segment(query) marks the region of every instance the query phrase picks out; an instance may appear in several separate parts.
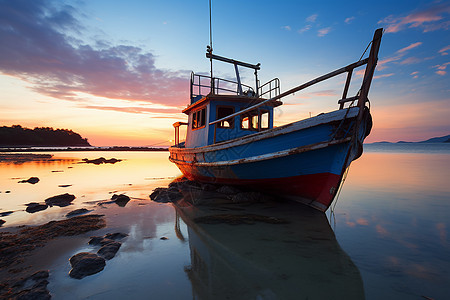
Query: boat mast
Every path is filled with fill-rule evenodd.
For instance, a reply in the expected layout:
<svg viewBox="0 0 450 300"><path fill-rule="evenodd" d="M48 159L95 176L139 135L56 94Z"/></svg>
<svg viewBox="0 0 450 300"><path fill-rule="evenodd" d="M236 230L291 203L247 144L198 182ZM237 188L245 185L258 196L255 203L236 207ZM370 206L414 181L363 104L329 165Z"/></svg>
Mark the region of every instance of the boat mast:
<svg viewBox="0 0 450 300"><path fill-rule="evenodd" d="M209 0L209 17L210 25L209 23L210 33L210 43L208 47L207 45L207 52L211 55L210 60L210 82L211 88L210 93L213 94L214 94L214 87L213 68L213 61L212 54L213 50L212 31L212 19L211 4L211 0Z"/></svg>

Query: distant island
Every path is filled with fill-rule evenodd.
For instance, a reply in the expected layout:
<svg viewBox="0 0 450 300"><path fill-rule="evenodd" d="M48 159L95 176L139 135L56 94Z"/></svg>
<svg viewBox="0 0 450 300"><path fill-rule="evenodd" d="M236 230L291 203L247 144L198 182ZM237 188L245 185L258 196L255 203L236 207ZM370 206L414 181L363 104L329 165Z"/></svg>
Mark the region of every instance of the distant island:
<svg viewBox="0 0 450 300"><path fill-rule="evenodd" d="M431 138L423 141L415 142L399 141L395 143L398 143L437 143L450 143L450 135L445 135L447 136L437 137ZM392 142L383 141L381 142L375 142L370 144L389 144Z"/></svg>
<svg viewBox="0 0 450 300"><path fill-rule="evenodd" d="M0 128L0 147L12 147L35 146L53 146L57 147L70 146L76 146L80 147L91 146L86 138L82 138L81 135L71 130L65 129L54 129L50 127L37 127L33 129L26 128L19 125L14 125L10 127L4 126Z"/></svg>

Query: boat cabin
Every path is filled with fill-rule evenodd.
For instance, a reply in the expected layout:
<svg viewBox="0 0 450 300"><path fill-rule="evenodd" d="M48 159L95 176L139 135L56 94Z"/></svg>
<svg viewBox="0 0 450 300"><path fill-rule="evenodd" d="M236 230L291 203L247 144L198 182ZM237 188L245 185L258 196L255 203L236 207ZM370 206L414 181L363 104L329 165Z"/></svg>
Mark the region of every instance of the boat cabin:
<svg viewBox="0 0 450 300"><path fill-rule="evenodd" d="M282 104L279 100L270 101L256 108L248 109L266 100L279 95L280 88L278 77L263 85L259 85L257 74L261 64L254 65L218 56L208 52L206 57L234 64L236 75L236 81L191 73L190 86L190 103L182 112L188 115L188 123L178 122L174 123L175 131L175 147L188 148L202 147L241 137L265 130L273 128L274 108ZM248 67L255 70L256 88L241 83L238 66ZM186 140L183 144L179 142L179 129L180 125L187 125Z"/></svg>

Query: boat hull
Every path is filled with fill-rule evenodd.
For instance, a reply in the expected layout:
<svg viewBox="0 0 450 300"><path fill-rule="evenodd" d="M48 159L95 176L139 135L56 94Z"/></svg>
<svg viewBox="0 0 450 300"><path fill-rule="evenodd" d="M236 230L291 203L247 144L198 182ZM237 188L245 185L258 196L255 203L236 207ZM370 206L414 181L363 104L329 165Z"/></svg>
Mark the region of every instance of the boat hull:
<svg viewBox="0 0 450 300"><path fill-rule="evenodd" d="M325 212L331 204L338 190L345 171L353 160L357 158L362 153L360 147L366 134L367 122L363 122L363 126L356 126L358 107L348 111L342 110L251 135L246 137L199 148L170 148L170 160L175 163L188 179L202 182L232 185L236 185L265 192L281 198L294 199Z"/></svg>

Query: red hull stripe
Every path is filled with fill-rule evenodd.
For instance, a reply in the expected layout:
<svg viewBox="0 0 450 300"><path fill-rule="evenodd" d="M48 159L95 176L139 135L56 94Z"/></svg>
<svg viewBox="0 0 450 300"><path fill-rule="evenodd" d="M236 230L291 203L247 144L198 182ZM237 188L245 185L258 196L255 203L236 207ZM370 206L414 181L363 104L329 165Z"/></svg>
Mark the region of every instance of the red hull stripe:
<svg viewBox="0 0 450 300"><path fill-rule="evenodd" d="M184 174L188 179L202 182L245 186L272 194L276 196L293 199L297 199L304 203L308 204L309 202L314 206L313 202L315 201L328 208L333 200L340 183L340 176L332 173L318 173L320 174L303 175L284 178L264 179L246 179L224 178L217 178L207 177L190 174Z"/></svg>

